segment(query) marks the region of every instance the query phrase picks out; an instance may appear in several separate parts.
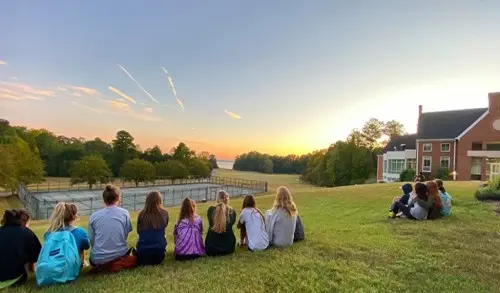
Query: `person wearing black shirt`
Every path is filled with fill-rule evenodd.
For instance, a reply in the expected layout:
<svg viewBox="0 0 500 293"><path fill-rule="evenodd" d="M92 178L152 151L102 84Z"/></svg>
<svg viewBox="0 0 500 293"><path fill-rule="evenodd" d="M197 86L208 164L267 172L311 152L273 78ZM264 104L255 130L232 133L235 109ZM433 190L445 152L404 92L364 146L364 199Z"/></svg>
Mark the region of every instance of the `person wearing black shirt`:
<svg viewBox="0 0 500 293"><path fill-rule="evenodd" d="M37 260L41 249L41 245L36 235L27 227L29 216L27 212L23 210L5 210L0 229L0 289L15 285L19 285L25 283L27 279L27 267L32 271Z"/></svg>

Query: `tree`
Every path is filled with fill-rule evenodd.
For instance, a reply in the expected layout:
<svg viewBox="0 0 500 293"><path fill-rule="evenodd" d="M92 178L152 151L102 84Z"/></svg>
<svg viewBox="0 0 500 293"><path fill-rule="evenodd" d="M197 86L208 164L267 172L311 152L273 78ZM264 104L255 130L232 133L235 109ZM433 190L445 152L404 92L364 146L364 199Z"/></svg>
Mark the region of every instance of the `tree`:
<svg viewBox="0 0 500 293"><path fill-rule="evenodd" d="M339 141L328 151L327 158L327 172L329 176L333 181L334 186L339 186L364 183L373 171L371 151L365 147L356 145L348 142Z"/></svg>
<svg viewBox="0 0 500 293"><path fill-rule="evenodd" d="M6 146L12 157L14 166L16 171L15 172L16 183L22 183L26 185L33 183L37 183L42 181L44 174L43 167L43 163L39 156L38 149L32 150L26 142L20 138L15 135L12 139L12 143L7 145Z"/></svg>
<svg viewBox="0 0 500 293"><path fill-rule="evenodd" d="M210 154L209 157L209 164L212 170L215 169L219 169L219 166L218 165L216 156L214 154Z"/></svg>
<svg viewBox="0 0 500 293"><path fill-rule="evenodd" d="M150 162L140 159L135 159L126 161L120 169L120 177L125 181L133 181L137 187L140 182L154 182L155 177L156 173L155 167Z"/></svg>
<svg viewBox="0 0 500 293"><path fill-rule="evenodd" d="M161 162L166 161L166 159L161 150L159 147L159 146L156 145L152 148L150 148L145 151L142 155L141 158L152 163L157 163Z"/></svg>
<svg viewBox="0 0 500 293"><path fill-rule="evenodd" d="M162 178L168 178L173 180L186 178L189 176L189 172L187 168L182 162L175 160L171 160L169 161L163 162L156 164L156 176Z"/></svg>
<svg viewBox="0 0 500 293"><path fill-rule="evenodd" d="M121 167L126 161L137 158L138 153L137 152L137 146L133 143L134 139L127 131L122 130L117 132L116 137L112 142L114 157L114 163L112 167L112 171L116 176L118 174Z"/></svg>
<svg viewBox="0 0 500 293"><path fill-rule="evenodd" d="M188 148L186 144L182 143L178 143L180 144L176 147L172 149L172 158L181 162L186 165L189 165L190 160L191 160L196 157L195 156L195 151L192 150Z"/></svg>
<svg viewBox="0 0 500 293"><path fill-rule="evenodd" d="M16 189L17 182L16 175L16 168L12 154L10 150L6 146L0 145L0 160L1 164L0 175L0 187L6 190L12 190L12 191Z"/></svg>
<svg viewBox="0 0 500 293"><path fill-rule="evenodd" d="M107 183L112 175L112 174L104 159L99 155L88 155L77 161L74 161L70 170L72 184L86 182L90 189L98 182L103 183Z"/></svg>
<svg viewBox="0 0 500 293"><path fill-rule="evenodd" d="M402 135L405 133L405 129L403 124L395 120L390 120L385 123L383 131L383 134L387 135L389 138L393 138L393 137Z"/></svg>
<svg viewBox="0 0 500 293"><path fill-rule="evenodd" d="M211 173L208 163L204 161L197 158L190 160L188 167L189 172L190 176L191 176L195 178L205 178L210 177Z"/></svg>

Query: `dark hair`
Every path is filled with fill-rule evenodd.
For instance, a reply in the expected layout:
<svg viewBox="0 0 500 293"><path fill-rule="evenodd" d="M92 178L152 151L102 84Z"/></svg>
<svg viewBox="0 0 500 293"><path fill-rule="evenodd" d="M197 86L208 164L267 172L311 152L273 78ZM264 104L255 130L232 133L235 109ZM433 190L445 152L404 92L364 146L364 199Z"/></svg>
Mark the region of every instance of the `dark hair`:
<svg viewBox="0 0 500 293"><path fill-rule="evenodd" d="M418 182L415 185L415 193L416 193L418 198L422 199L427 200L428 196L428 191L427 187L424 183Z"/></svg>
<svg viewBox="0 0 500 293"><path fill-rule="evenodd" d="M444 182L440 179L436 179L435 181L438 186L438 189L443 193L447 192L446 191L446 189L444 187Z"/></svg>
<svg viewBox="0 0 500 293"><path fill-rule="evenodd" d="M165 225L165 216L167 213L166 209L162 205L162 201L161 194L157 191L153 191L148 194L146 198L144 209L139 213L138 220L138 230L149 229L147 228L159 229Z"/></svg>
<svg viewBox="0 0 500 293"><path fill-rule="evenodd" d="M1 225L4 226L22 226L21 218L19 212L18 214L18 210L12 209L10 210L5 210L4 213L3 217L1 221Z"/></svg>
<svg viewBox="0 0 500 293"><path fill-rule="evenodd" d="M24 209L17 209L16 211L19 218L20 218L21 224L22 226L26 226L30 219L30 215L28 211Z"/></svg>
<svg viewBox="0 0 500 293"><path fill-rule="evenodd" d="M196 211L196 203L192 200L189 198L185 198L182 202L178 222L176 223L180 223L183 219L188 219L192 224L194 221L194 219Z"/></svg>
<svg viewBox="0 0 500 293"><path fill-rule="evenodd" d="M106 205L110 205L114 204L119 201L120 197L120 192L118 188L112 185L107 185L105 188L104 192L103 190L103 200Z"/></svg>
<svg viewBox="0 0 500 293"><path fill-rule="evenodd" d="M247 208L255 208L256 206L256 202L254 197L252 196L254 195L246 195L243 201L242 205L242 209Z"/></svg>

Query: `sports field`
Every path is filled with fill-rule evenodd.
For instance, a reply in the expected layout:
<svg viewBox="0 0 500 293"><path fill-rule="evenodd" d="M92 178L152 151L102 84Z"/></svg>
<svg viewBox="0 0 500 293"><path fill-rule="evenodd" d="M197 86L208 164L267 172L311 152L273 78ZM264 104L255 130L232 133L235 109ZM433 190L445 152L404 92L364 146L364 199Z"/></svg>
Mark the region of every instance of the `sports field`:
<svg viewBox="0 0 500 293"><path fill-rule="evenodd" d="M477 202L472 195L478 182L446 182L449 191L455 199L452 215L448 218L434 221L417 222L387 219L388 206L392 197L399 194L399 184L377 184L332 188L319 188L299 183L296 176L262 174L225 171L223 175L251 179L269 181L271 192L280 184L290 186L305 225L307 239L287 249L271 249L264 252L252 253L240 248L234 255L217 258L205 258L190 262L178 263L173 260L173 221L168 228L168 256L164 263L157 267L140 268L113 275L90 276L84 271L75 284L45 288L42 292L258 292L500 292L500 218L496 211L497 204ZM267 209L273 204L272 194L259 197L257 203L261 209ZM46 229L46 221L32 222L32 229L41 237ZM8 292L40 292L32 279L27 286ZM198 204L198 213L206 220L207 204ZM0 208L17 204L14 200L2 200ZM133 231L129 238L130 245L135 245L138 235ZM178 208L168 208L173 220L178 216ZM237 199L230 203L239 211L241 201ZM82 217L78 224L86 228L88 218ZM134 226L137 213L133 213Z"/></svg>

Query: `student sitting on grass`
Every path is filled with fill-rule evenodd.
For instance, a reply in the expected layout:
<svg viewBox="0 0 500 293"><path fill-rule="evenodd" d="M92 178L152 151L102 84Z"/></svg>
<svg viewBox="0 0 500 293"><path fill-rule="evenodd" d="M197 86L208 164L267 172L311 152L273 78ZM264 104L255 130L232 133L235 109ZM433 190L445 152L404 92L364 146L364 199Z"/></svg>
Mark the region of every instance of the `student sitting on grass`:
<svg viewBox="0 0 500 293"><path fill-rule="evenodd" d="M295 228L296 228L297 214L297 209L289 190L286 187L282 186L278 188L274 203L273 208L267 211L265 219L269 241L270 245L278 247L285 247L293 244Z"/></svg>
<svg viewBox="0 0 500 293"><path fill-rule="evenodd" d="M226 191L219 191L217 197L217 202L216 206L211 206L208 210L207 215L209 223L209 229L206 236L205 243L206 252L208 256L226 255L235 252L236 238L233 231L233 226L236 221L236 213L234 209L229 206L229 196Z"/></svg>
<svg viewBox="0 0 500 293"><path fill-rule="evenodd" d="M27 270L34 272L34 267L41 249L41 245L36 235L27 227L29 223L29 214L23 210L6 210L1 221L0 234L0 289L23 284L27 281Z"/></svg>
<svg viewBox="0 0 500 293"><path fill-rule="evenodd" d="M120 199L120 192L118 188L110 185L107 185L103 193L103 200L106 206L91 215L89 221L89 236L92 246L90 254L90 264L97 268L93 271L108 270L106 271L117 272L123 269L134 267L136 263L135 256L131 255L134 249L129 249L127 245L128 234L133 230L129 212L118 206Z"/></svg>
<svg viewBox="0 0 500 293"><path fill-rule="evenodd" d="M265 250L269 245L269 237L266 228L265 218L260 210L256 208L256 204L255 199L252 195L248 195L243 199L242 211L240 215L240 219L238 223L238 227L240 230L240 245L246 245L250 251L258 251Z"/></svg>
<svg viewBox="0 0 500 293"><path fill-rule="evenodd" d="M436 179L435 181L437 185L440 192L440 196L442 201L441 215L444 216L448 216L451 214L452 202L453 199L449 193L448 194L445 188L444 189L444 184L442 180L440 179Z"/></svg>
<svg viewBox="0 0 500 293"><path fill-rule="evenodd" d="M401 187L401 188L403 192L403 195L399 197L395 197L392 204L390 208L390 217L393 217L399 213L400 211L396 204L396 202L400 202L405 205L408 205L410 198L411 194L413 191L412 185L409 183L405 184Z"/></svg>
<svg viewBox="0 0 500 293"><path fill-rule="evenodd" d="M203 224L201 218L196 213L196 203L192 200L188 198L185 198L182 203L178 221L174 229L175 248L174 253L175 259L180 261L185 260L190 260L198 258L205 255L205 249L202 236L203 232Z"/></svg>
<svg viewBox="0 0 500 293"><path fill-rule="evenodd" d="M77 207L74 203L69 203L59 202L56 206L50 218L49 223L49 227L47 231L44 236L44 241L47 241L48 236L53 232L62 231L69 231L73 236L75 240L78 250L82 264L84 264L85 260L85 250L88 250L90 247L90 241L87 233L83 228L72 225L77 218Z"/></svg>
<svg viewBox="0 0 500 293"><path fill-rule="evenodd" d="M161 195L158 191L153 191L147 195L144 208L138 215L137 225L137 229L139 237L137 244L137 251L136 253L138 265L156 265L161 263L165 257L167 242L165 236L165 229L167 228L169 217L167 210L163 207Z"/></svg>
<svg viewBox="0 0 500 293"><path fill-rule="evenodd" d="M429 207L429 212L428 219L436 219L440 217L441 217L441 210L443 206L440 194L437 183L433 181L429 181L426 185L428 190L429 200L431 204Z"/></svg>
<svg viewBox="0 0 500 293"><path fill-rule="evenodd" d="M415 184L415 191L417 196L411 200L409 204L405 205L399 201L395 203L397 207L403 214L406 218L416 220L425 220L427 219L429 207L433 204L428 201L428 194L426 185L419 182ZM394 214L393 218L396 216Z"/></svg>

